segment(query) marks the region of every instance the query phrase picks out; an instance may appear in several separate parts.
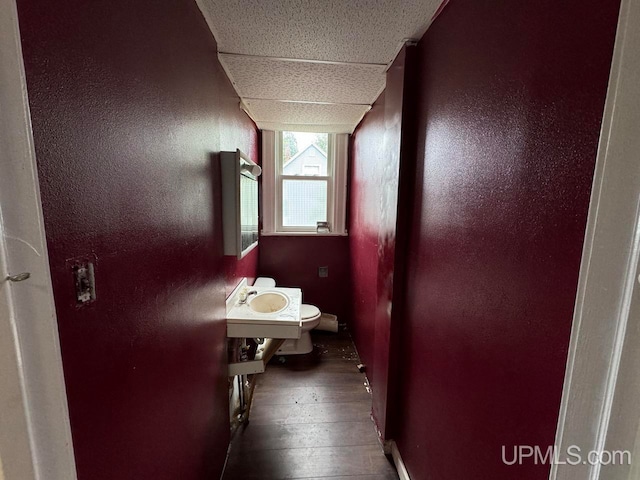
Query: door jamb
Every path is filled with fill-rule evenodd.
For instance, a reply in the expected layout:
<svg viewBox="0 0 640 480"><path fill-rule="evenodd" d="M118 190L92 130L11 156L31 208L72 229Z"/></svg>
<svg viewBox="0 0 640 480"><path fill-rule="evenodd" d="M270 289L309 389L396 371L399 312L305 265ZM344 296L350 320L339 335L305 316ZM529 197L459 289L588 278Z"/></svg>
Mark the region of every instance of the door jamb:
<svg viewBox="0 0 640 480"><path fill-rule="evenodd" d="M640 48L640 2L633 0L622 0L598 151L579 280L569 353L555 445L560 456L565 456L570 445L579 447L582 453L603 450L609 427L616 384L629 316L630 299L636 279L640 236L638 217L640 210L640 163L637 158L640 145L637 127L640 123L640 60L636 57ZM554 461L550 474L550 480L596 480L600 478L600 465L565 465ZM637 428L637 422L629 421L629 428Z"/></svg>
<svg viewBox="0 0 640 480"><path fill-rule="evenodd" d="M2 156L0 163L0 335L2 369L0 376L0 427L0 478L32 480L56 479L75 480L77 476L72 444L70 424L44 226L19 29L16 0L0 0L0 129L0 149ZM8 281L7 276L28 272L30 277L21 281Z"/></svg>

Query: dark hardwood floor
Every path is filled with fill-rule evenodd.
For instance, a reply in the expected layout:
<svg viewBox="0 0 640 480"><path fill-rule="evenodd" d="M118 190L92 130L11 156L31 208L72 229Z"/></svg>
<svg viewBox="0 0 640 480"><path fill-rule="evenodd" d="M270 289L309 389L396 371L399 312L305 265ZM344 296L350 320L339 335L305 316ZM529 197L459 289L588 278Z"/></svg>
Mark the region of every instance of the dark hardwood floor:
<svg viewBox="0 0 640 480"><path fill-rule="evenodd" d="M341 329L340 333L312 332L314 352L307 355L290 356L271 359L266 372L258 377L249 422L238 430L232 441L230 454L224 476L225 480L327 479L340 480L385 480L398 479L395 469L383 453L370 418L371 398L365 387L365 375L357 371L359 360L348 332Z"/></svg>

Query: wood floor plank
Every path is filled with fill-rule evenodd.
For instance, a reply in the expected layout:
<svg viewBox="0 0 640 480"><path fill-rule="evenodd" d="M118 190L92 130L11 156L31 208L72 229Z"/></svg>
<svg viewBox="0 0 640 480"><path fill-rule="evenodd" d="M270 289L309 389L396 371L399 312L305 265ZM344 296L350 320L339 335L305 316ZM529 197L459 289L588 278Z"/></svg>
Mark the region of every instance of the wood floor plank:
<svg viewBox="0 0 640 480"><path fill-rule="evenodd" d="M311 354L282 357L284 361L274 358L267 366L266 373L258 375L249 422L235 433L223 480L277 480L282 479L331 480L398 480L397 472L383 453L370 417L371 397L365 387L366 377L356 369L359 359L348 332L343 329L337 334L312 332L314 350Z"/></svg>
<svg viewBox="0 0 640 480"><path fill-rule="evenodd" d="M249 480L273 480L318 477L365 475L394 475L394 469L382 452L380 445L366 445L367 446L301 448L252 452L250 460L239 456L230 456L228 464L228 475L224 475L226 480L242 479Z"/></svg>
<svg viewBox="0 0 640 480"><path fill-rule="evenodd" d="M321 477L304 477L304 480L398 480L398 475L394 471L389 473L380 475L379 474L369 475L343 476Z"/></svg>
<svg viewBox="0 0 640 480"><path fill-rule="evenodd" d="M370 417L371 404L367 401L361 402L335 403L303 404L286 405L261 405L256 402L251 411L250 418L250 422L255 425L274 424L298 424L329 423L349 421L367 421Z"/></svg>
<svg viewBox="0 0 640 480"><path fill-rule="evenodd" d="M348 385L321 385L283 388L266 385L259 385L256 389L254 395L254 403L261 406L285 404L328 403L340 403L354 401L371 401L371 397L363 385Z"/></svg>
<svg viewBox="0 0 640 480"><path fill-rule="evenodd" d="M358 372L358 361L332 358L321 358L312 358L301 360L297 360L285 359L285 363L271 362L266 366L267 370L298 371L306 371L319 370L327 372L348 373L353 373Z"/></svg>
<svg viewBox="0 0 640 480"><path fill-rule="evenodd" d="M323 355L329 358L348 360L359 360L356 350L351 341L347 340L348 341L332 341L314 342L314 347L318 355Z"/></svg>
<svg viewBox="0 0 640 480"><path fill-rule="evenodd" d="M263 378L259 378L257 385L264 385L286 387L291 387L321 385L363 385L365 380L364 376L356 371L355 373L327 372L320 370L296 371L274 369L270 370L267 366L267 371Z"/></svg>
<svg viewBox="0 0 640 480"><path fill-rule="evenodd" d="M260 450L268 450L311 447L349 446L376 445L378 441L373 423L369 420L361 422L341 422L337 423L261 425L250 422L243 430L238 432L232 442L231 455L245 455L249 452Z"/></svg>

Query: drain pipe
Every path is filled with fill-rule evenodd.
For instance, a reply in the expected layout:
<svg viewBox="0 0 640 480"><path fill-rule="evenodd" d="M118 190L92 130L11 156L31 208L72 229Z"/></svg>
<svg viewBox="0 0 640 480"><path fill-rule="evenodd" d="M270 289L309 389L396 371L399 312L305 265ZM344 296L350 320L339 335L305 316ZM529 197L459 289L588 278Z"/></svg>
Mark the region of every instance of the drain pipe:
<svg viewBox="0 0 640 480"><path fill-rule="evenodd" d="M247 422L249 417L257 380L259 374L255 374L251 375L242 375L239 377L241 383L239 393L240 391L240 413L238 416L238 422L241 424ZM264 339L262 359L265 365L268 363L285 341L284 339ZM243 346L246 346L246 338L243 341ZM247 394L245 395L245 388L249 388Z"/></svg>

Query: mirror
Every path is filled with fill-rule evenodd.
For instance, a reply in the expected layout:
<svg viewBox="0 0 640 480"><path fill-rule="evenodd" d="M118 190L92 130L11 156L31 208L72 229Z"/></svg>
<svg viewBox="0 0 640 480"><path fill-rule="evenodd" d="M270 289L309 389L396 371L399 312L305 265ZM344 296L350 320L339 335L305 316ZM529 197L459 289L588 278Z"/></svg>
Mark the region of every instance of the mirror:
<svg viewBox="0 0 640 480"><path fill-rule="evenodd" d="M247 172L242 171L240 178L240 208L241 258L258 242L258 184L257 179Z"/></svg>

